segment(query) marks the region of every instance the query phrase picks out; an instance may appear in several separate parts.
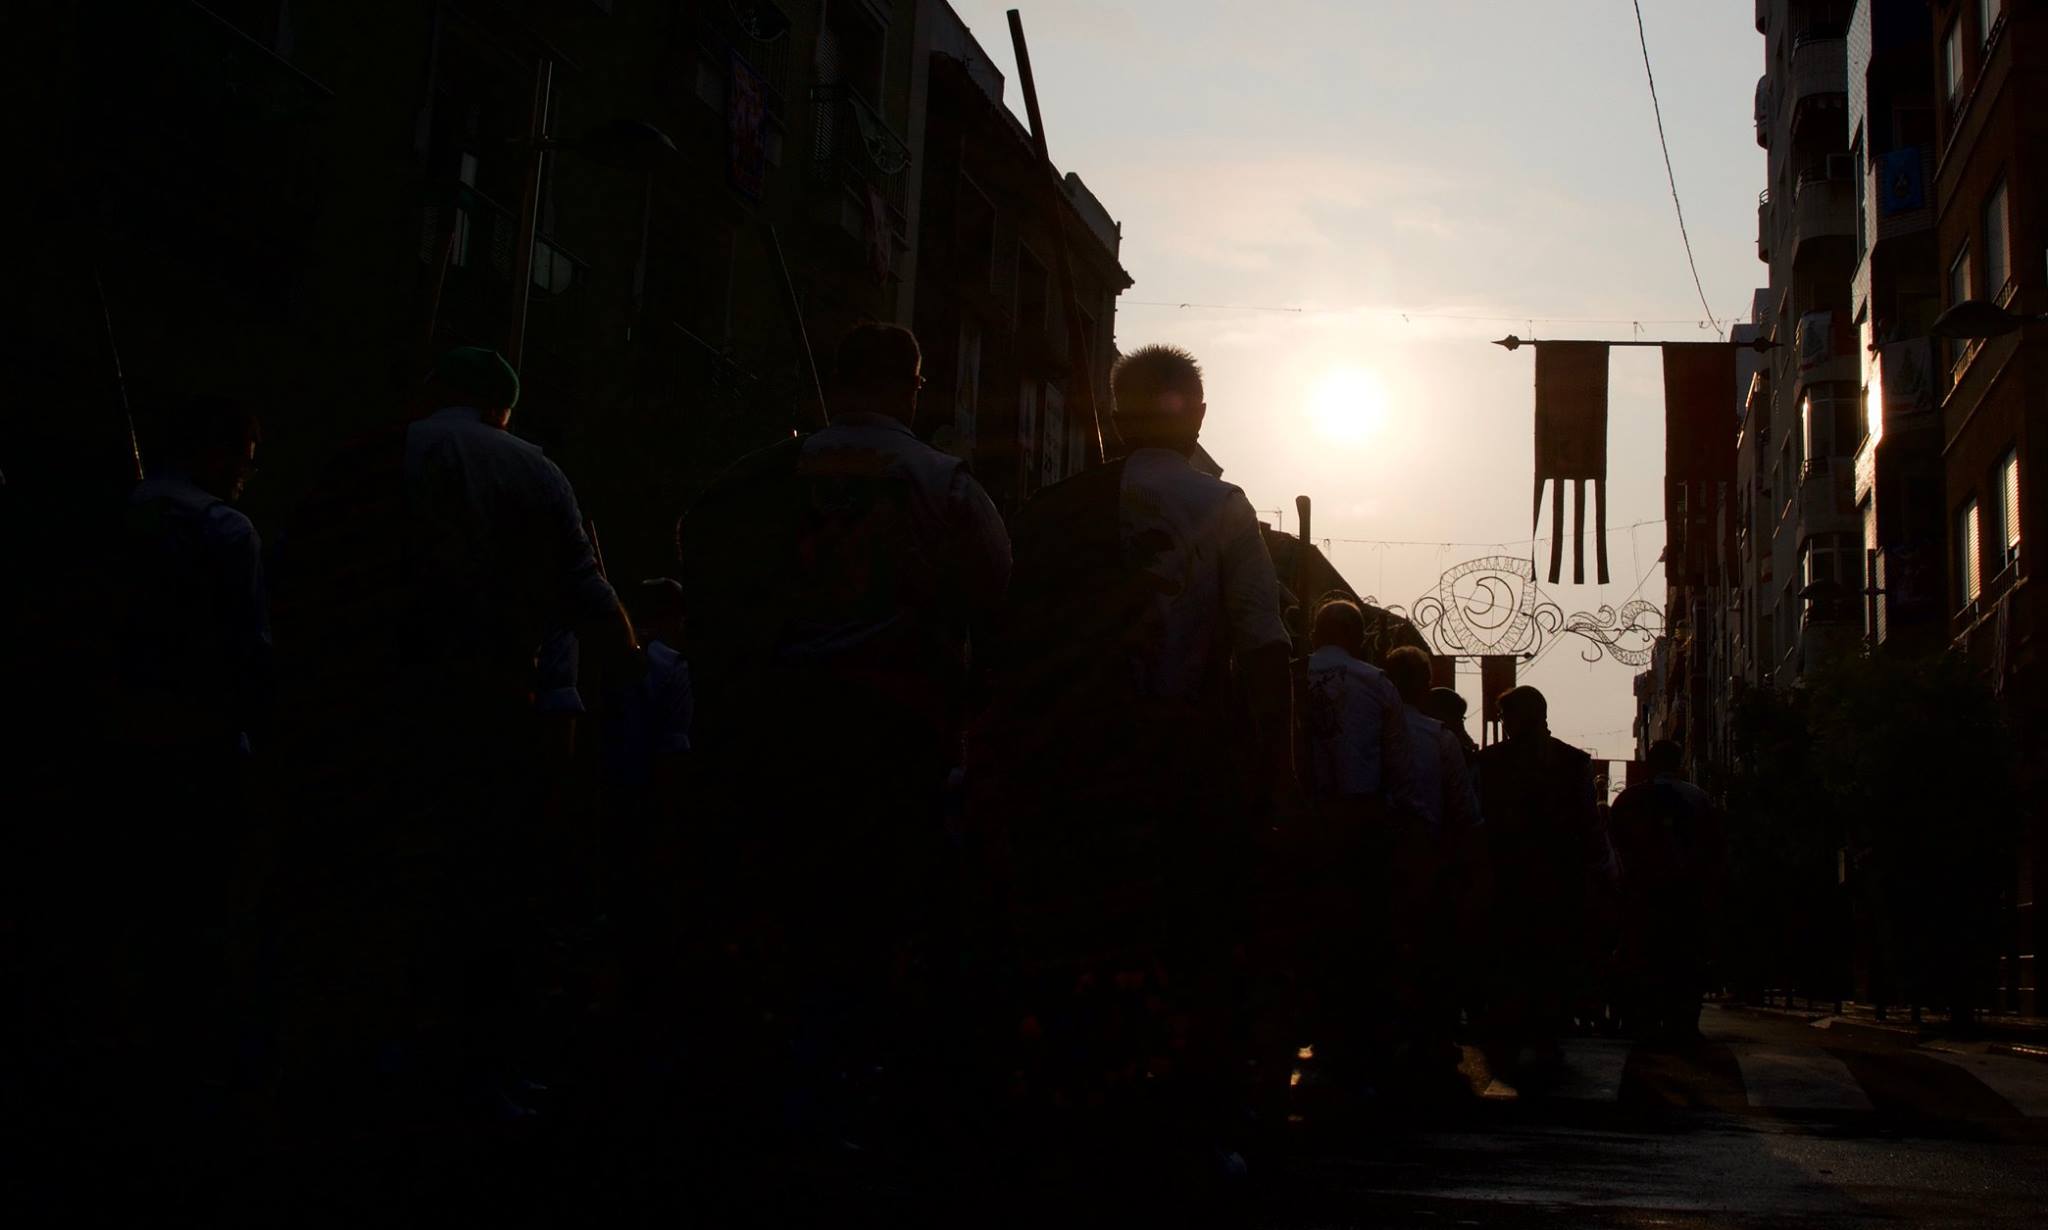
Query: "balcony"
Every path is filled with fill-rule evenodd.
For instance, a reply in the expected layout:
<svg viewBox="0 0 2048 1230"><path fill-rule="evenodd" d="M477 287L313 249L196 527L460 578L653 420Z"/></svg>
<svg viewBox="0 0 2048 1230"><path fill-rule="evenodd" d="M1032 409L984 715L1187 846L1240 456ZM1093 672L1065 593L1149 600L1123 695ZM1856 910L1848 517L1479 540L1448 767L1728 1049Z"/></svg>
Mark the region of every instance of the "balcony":
<svg viewBox="0 0 2048 1230"><path fill-rule="evenodd" d="M1759 261L1769 264L1772 256L1772 244L1771 239L1773 231L1771 209L1771 195L1769 189L1764 189L1758 195L1757 252Z"/></svg>
<svg viewBox="0 0 2048 1230"><path fill-rule="evenodd" d="M1771 78L1767 74L1759 78L1755 91L1753 109L1756 142L1759 147L1769 149L1771 145L1771 127L1773 115Z"/></svg>
<svg viewBox="0 0 2048 1230"><path fill-rule="evenodd" d="M1796 264L1803 249L1810 241L1827 238L1851 237L1855 235L1854 186L1851 180L1802 176L1796 189L1793 224L1793 256Z"/></svg>
<svg viewBox="0 0 2048 1230"><path fill-rule="evenodd" d="M1819 30L1798 36L1790 58L1790 101L1796 109L1812 100L1841 95L1845 104L1847 84L1846 39L1832 30Z"/></svg>
<svg viewBox="0 0 2048 1230"><path fill-rule="evenodd" d="M1771 0L1754 0L1754 25L1757 33L1764 34L1768 32L1771 7Z"/></svg>
<svg viewBox="0 0 2048 1230"><path fill-rule="evenodd" d="M816 87L811 94L814 109L813 160L820 170L836 172L853 188L875 190L889 208L891 229L900 235L904 225L907 173L911 158L908 145L892 131L875 109L857 94L837 85Z"/></svg>

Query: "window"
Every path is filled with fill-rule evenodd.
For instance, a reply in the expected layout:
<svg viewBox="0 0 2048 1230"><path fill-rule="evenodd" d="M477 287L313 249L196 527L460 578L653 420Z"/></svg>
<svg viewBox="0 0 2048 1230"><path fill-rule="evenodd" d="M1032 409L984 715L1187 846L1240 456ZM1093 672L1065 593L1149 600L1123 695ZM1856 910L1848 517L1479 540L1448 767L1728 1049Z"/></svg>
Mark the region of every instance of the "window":
<svg viewBox="0 0 2048 1230"><path fill-rule="evenodd" d="M1966 606L1975 602L1981 592L1980 531L1979 505L1975 499L1971 499L1959 510L1956 521L1954 541L1956 577L1959 605Z"/></svg>
<svg viewBox="0 0 2048 1230"><path fill-rule="evenodd" d="M1995 557L2000 572L2017 562L2021 534L2019 483L2019 465L2016 449L2009 449L1998 463L1995 479L1999 507L1997 511L1999 526Z"/></svg>
<svg viewBox="0 0 2048 1230"><path fill-rule="evenodd" d="M2003 0L1977 0L1978 26L1979 37L1982 42L1988 44L2002 16Z"/></svg>
<svg viewBox="0 0 2048 1230"><path fill-rule="evenodd" d="M1020 244L1016 290L1016 317L1019 330L1033 338L1046 329L1048 323L1049 279L1046 266Z"/></svg>
<svg viewBox="0 0 2048 1230"><path fill-rule="evenodd" d="M1987 296L1997 296L2003 289L2010 275L2007 238L2008 234L2007 198L2006 185L2002 180L1986 199L1982 219L1986 274L1985 284Z"/></svg>
<svg viewBox="0 0 2048 1230"><path fill-rule="evenodd" d="M817 56L821 79L829 83L843 84L864 101L877 108L882 95L885 31L859 0L842 0L829 6L826 16L826 27L820 37Z"/></svg>
<svg viewBox="0 0 2048 1230"><path fill-rule="evenodd" d="M1948 278L1949 305L1953 306L1971 297L1971 286L1968 245L1966 243L1958 252L1949 269Z"/></svg>
<svg viewBox="0 0 2048 1230"><path fill-rule="evenodd" d="M1043 410L1043 440L1041 478L1044 485L1050 486L1060 481L1064 476L1063 468L1066 460L1066 428L1063 391L1056 385L1048 384L1044 389Z"/></svg>
<svg viewBox="0 0 2048 1230"><path fill-rule="evenodd" d="M996 208L988 197L973 184L962 178L959 201L958 230L961 278L963 282L979 286L988 286L994 283L997 223Z"/></svg>
<svg viewBox="0 0 2048 1230"><path fill-rule="evenodd" d="M1031 479L1034 475L1037 457L1039 386L1035 380L1025 380L1020 387L1018 426L1020 455L1025 494L1032 488Z"/></svg>
<svg viewBox="0 0 2048 1230"><path fill-rule="evenodd" d="M1810 536L1802 550L1801 565L1802 595L1806 600L1809 617L1817 621L1829 622L1847 619L1854 614L1863 589L1863 543L1859 533L1821 533Z"/></svg>
<svg viewBox="0 0 2048 1230"><path fill-rule="evenodd" d="M1948 99L1952 105L1960 98L1963 80L1963 65L1960 20L1951 26L1943 41L1944 88Z"/></svg>

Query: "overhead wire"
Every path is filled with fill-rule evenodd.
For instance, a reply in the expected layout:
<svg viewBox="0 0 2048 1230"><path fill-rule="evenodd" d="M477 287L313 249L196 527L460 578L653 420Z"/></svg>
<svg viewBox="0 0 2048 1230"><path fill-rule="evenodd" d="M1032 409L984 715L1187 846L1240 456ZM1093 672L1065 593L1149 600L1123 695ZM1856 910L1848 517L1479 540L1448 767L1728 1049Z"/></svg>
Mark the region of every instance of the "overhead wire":
<svg viewBox="0 0 2048 1230"><path fill-rule="evenodd" d="M1439 312L1385 308L1345 307L1309 307L1294 305L1206 303L1190 301L1118 299L1118 307L1141 307L1292 314L1313 316L1354 315L1399 318L1406 322L1417 320L1445 320L1496 323L1549 324L1591 324L1639 326L1689 326L1720 329L1719 319L1713 318L1709 308L1709 319L1685 318L1607 317L1534 317L1527 314L1488 314Z"/></svg>
<svg viewBox="0 0 2048 1230"><path fill-rule="evenodd" d="M1712 319L1712 310L1707 301L1684 218L1668 143L1661 115L1661 110L1647 45L1640 0L1632 0L1642 55L1660 147L1687 262L1703 309ZM1718 337L1722 332L1718 321L1712 321Z"/></svg>

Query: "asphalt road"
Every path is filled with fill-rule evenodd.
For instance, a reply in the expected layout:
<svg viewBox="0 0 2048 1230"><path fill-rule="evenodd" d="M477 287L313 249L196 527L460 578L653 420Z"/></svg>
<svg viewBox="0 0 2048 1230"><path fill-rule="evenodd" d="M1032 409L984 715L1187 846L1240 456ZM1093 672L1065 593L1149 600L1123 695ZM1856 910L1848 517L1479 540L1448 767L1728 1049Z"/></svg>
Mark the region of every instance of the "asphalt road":
<svg viewBox="0 0 2048 1230"><path fill-rule="evenodd" d="M1906 1039L1709 1008L1703 1021L1706 1043L1680 1051L1658 1051L1620 1041L1585 1039L1568 1045L1566 1075L1546 1094L1512 1095L1499 1085L1474 1113L1435 1123L1319 1132L1311 1121L1298 1123L1296 1144L1254 1222L1283 1227L1527 1225L1688 1227L2045 1224L2048 1214L2048 1064L1978 1048L1929 1048Z"/></svg>

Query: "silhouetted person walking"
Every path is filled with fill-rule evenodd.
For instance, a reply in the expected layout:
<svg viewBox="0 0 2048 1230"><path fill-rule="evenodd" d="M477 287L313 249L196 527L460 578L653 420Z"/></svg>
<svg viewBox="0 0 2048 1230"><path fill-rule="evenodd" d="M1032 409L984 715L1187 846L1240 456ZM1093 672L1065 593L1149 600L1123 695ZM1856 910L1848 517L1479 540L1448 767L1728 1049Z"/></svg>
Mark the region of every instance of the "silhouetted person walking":
<svg viewBox="0 0 2048 1230"><path fill-rule="evenodd" d="M1489 1057L1498 1076L1514 1071L1522 1049L1533 1048L1539 1066L1550 1066L1557 1057L1556 1040L1567 1020L1568 1009L1588 981L1594 920L1612 886L1612 859L1597 819L1591 756L1552 737L1547 726L1547 702L1541 692L1525 685L1506 692L1499 700L1504 740L1481 751L1479 763L1489 859L1494 887L1490 930L1492 974Z"/></svg>
<svg viewBox="0 0 2048 1230"><path fill-rule="evenodd" d="M1206 411L1200 369L1178 348L1152 345L1121 358L1111 374L1123 457L1042 492L1018 519L1018 572L999 647L995 706L970 765L971 794L982 814L1007 830L1012 873L1011 915L1033 1028L1057 1021L1038 1052L1037 1077L1082 1100L1098 1096L1117 1071L1155 1074L1190 1100L1175 1130L1200 1134L1205 1148L1228 1135L1216 1118L1234 1052L1232 949L1245 939L1253 855L1276 798L1293 798L1287 635L1272 563L1243 492L1190 465Z"/></svg>
<svg viewBox="0 0 2048 1230"><path fill-rule="evenodd" d="M550 629L574 634L586 697L637 674L640 664L630 624L596 560L570 483L541 450L508 430L520 390L517 376L499 354L478 348L458 348L441 356L421 393L433 410L406 429L403 458L405 603L398 643L401 683L412 704L397 719L404 809L415 828L405 844L423 848L440 895L430 906L425 935L429 1002L455 992L450 1024L470 1079L502 1110L511 1113L522 976L518 962L535 926L528 907L541 888L535 845L533 691L537 656Z"/></svg>
<svg viewBox="0 0 2048 1230"><path fill-rule="evenodd" d="M828 386L831 415L827 427L743 459L693 507L678 529L697 692L697 759L705 766L706 866L730 868L708 887L720 900L709 926L743 956L740 970L797 1055L796 1122L800 1127L858 1135L859 1127L821 1122L807 1109L825 1084L843 1090L879 1062L885 1074L919 1050L910 1003L949 967L950 857L940 811L948 772L959 760L970 634L999 604L1011 571L1009 537L992 503L960 459L927 446L914 432L923 377L917 339L903 328L868 322L850 331L837 350Z"/></svg>
<svg viewBox="0 0 2048 1230"><path fill-rule="evenodd" d="M1282 889L1267 906L1270 927L1288 935L1289 960L1307 989L1308 1010L1292 1041L1312 1043L1328 1070L1349 1071L1361 1082L1377 1082L1387 1048L1384 1028L1392 1013L1393 989L1389 980L1392 928L1391 893L1399 829L1414 812L1415 759L1407 716L1395 685L1380 668L1362 660L1366 631L1363 611L1348 598L1326 599L1315 611L1298 719L1302 730L1302 775L1309 806L1280 838Z"/></svg>
<svg viewBox="0 0 2048 1230"><path fill-rule="evenodd" d="M1432 672L1428 653L1406 645L1387 655L1387 670L1402 699L1409 740L1411 792L1394 825L1389 850L1390 975L1394 990L1390 1037L1395 1045L1390 1072L1396 1084L1419 1091L1442 1092L1454 1085L1459 1056L1452 1041L1454 939L1474 845L1483 834L1471 773L1454 732L1423 710L1430 700Z"/></svg>
<svg viewBox="0 0 2048 1230"><path fill-rule="evenodd" d="M105 976L118 992L110 1026L141 1032L155 1080L131 1086L131 1096L183 1115L202 1075L216 1082L225 1077L234 1047L228 1019L229 930L248 886L236 875L245 854L249 757L268 708L271 645L260 539L250 520L233 506L255 466L260 430L254 413L230 400L205 396L174 408L164 417L148 473L128 497L121 561L121 620L108 781L119 783L120 810L102 819L120 835L92 854L111 861L110 876L90 880L106 894L101 913L118 935Z"/></svg>
<svg viewBox="0 0 2048 1230"><path fill-rule="evenodd" d="M1653 1037L1681 1039L1697 1036L1701 997L1706 988L1711 936L1725 870L1725 843L1719 808L1708 794L1684 778L1680 746L1662 739L1651 745L1647 759L1651 778L1624 789L1609 811L1609 831L1620 867L1623 928L1620 958L1625 1019L1630 1030Z"/></svg>

